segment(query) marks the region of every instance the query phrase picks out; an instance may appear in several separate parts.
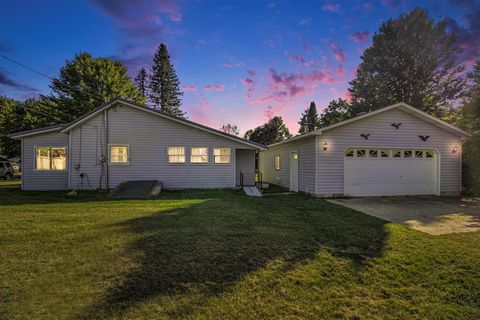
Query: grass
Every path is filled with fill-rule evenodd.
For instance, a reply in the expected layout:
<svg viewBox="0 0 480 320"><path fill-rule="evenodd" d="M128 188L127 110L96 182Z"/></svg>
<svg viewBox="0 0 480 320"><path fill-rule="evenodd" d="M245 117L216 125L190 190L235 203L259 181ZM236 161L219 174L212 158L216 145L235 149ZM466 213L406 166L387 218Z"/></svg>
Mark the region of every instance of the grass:
<svg viewBox="0 0 480 320"><path fill-rule="evenodd" d="M0 179L0 187L5 186L15 186L20 187L21 183L21 180L17 179L11 180L6 180Z"/></svg>
<svg viewBox="0 0 480 320"><path fill-rule="evenodd" d="M480 232L434 236L380 220L348 209L300 195L248 198L240 192L228 190L165 192L156 200L108 200L103 193L81 193L77 198L68 198L62 193L37 193L6 189L0 192L0 318L33 319L105 318L110 319L142 318L150 319L391 319L480 319Z"/></svg>

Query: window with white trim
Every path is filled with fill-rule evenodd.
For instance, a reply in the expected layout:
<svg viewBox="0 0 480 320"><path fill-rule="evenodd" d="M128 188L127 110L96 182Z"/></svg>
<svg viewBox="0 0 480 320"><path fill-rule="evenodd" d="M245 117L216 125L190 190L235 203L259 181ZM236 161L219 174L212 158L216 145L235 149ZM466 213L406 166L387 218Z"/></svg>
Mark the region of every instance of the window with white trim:
<svg viewBox="0 0 480 320"><path fill-rule="evenodd" d="M35 170L44 171L50 170L53 171L61 171L67 169L67 147L35 147Z"/></svg>
<svg viewBox="0 0 480 320"><path fill-rule="evenodd" d="M214 148L213 153L214 159L214 163L217 164L230 164L231 150L230 148Z"/></svg>
<svg viewBox="0 0 480 320"><path fill-rule="evenodd" d="M173 164L180 164L185 163L185 147L168 147L167 151L168 159L168 163Z"/></svg>
<svg viewBox="0 0 480 320"><path fill-rule="evenodd" d="M280 155L276 155L274 161L274 167L276 171L279 171L280 169Z"/></svg>
<svg viewBox="0 0 480 320"><path fill-rule="evenodd" d="M109 157L110 161L108 161L112 164L128 164L129 160L129 156L128 145L110 145L109 147L110 155Z"/></svg>
<svg viewBox="0 0 480 320"><path fill-rule="evenodd" d="M206 147L192 147L191 149L190 162L193 164L208 164L208 148Z"/></svg>

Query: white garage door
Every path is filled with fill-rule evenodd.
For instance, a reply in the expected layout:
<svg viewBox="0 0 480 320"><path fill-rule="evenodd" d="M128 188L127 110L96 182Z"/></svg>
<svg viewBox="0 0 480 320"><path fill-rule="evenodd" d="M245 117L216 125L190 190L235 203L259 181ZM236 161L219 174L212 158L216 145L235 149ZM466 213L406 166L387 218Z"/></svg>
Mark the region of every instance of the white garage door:
<svg viewBox="0 0 480 320"><path fill-rule="evenodd" d="M380 196L403 195L434 195L438 194L438 156L434 150L425 149L365 148L348 148L344 155L344 194L351 196Z"/></svg>

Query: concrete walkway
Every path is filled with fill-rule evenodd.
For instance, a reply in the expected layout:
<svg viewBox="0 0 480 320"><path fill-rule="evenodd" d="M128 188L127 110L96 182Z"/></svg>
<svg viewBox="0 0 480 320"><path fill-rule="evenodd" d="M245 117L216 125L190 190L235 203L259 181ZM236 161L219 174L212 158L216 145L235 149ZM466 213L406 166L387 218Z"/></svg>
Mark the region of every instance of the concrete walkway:
<svg viewBox="0 0 480 320"><path fill-rule="evenodd" d="M480 198L468 197L444 197L422 196L416 197L410 196L408 197L383 197L357 198L328 200L329 202L340 205L374 216L385 220L402 224L424 232L436 235L452 233L477 231L480 230Z"/></svg>

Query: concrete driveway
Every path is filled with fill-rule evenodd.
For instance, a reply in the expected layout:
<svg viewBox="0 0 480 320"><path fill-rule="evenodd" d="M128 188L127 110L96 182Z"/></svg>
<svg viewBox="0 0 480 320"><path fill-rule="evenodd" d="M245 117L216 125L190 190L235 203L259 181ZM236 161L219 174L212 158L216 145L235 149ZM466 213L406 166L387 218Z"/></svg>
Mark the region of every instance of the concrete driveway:
<svg viewBox="0 0 480 320"><path fill-rule="evenodd" d="M468 197L442 197L424 196L414 197L411 196L407 197L381 197L357 198L328 200L329 202L347 207L385 220L405 225L421 231L436 235L452 233L476 231L480 230L480 198Z"/></svg>

